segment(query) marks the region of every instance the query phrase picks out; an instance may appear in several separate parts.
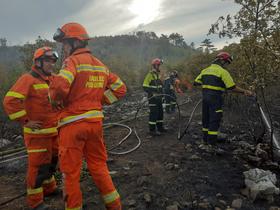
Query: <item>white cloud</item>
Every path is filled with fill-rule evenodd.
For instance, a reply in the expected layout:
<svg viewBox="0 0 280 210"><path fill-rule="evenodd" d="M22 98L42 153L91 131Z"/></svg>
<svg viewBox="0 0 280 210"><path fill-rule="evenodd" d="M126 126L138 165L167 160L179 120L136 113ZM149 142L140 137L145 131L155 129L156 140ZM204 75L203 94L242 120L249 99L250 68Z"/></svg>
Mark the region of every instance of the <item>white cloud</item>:
<svg viewBox="0 0 280 210"><path fill-rule="evenodd" d="M112 35L128 33L134 31L138 28L142 30L153 31L158 34L169 34L175 32L182 34L188 43L193 41L198 43L205 39L211 24L215 22L219 16L238 11L237 5L231 0L224 1L220 0L143 0L104 0L100 1L84 0L77 1L73 0L62 0L58 1L52 0L45 1L37 0L1 0L0 17L1 37L5 37L14 44L22 43L34 40L40 35L46 38L51 39L55 29L67 22L78 22L84 25L91 36Z"/></svg>

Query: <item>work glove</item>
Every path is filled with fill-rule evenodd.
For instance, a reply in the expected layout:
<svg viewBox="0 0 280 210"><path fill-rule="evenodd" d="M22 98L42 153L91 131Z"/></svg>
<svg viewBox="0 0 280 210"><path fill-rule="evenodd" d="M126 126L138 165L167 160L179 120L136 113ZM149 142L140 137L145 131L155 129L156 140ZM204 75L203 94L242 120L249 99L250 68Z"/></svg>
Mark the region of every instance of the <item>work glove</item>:
<svg viewBox="0 0 280 210"><path fill-rule="evenodd" d="M41 121L35 121L29 120L31 121L27 121L24 125L25 127L30 128L33 130L39 129L43 128L42 127L43 122Z"/></svg>

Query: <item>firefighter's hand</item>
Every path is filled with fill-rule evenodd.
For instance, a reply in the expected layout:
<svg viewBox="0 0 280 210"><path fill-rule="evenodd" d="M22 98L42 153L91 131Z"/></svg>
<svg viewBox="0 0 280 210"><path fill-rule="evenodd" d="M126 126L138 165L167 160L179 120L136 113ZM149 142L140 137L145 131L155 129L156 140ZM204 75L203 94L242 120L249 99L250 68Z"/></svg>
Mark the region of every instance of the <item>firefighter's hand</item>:
<svg viewBox="0 0 280 210"><path fill-rule="evenodd" d="M31 121L33 120L29 121L28 122L24 124L24 126L32 129L33 130L37 129L41 129L42 127L43 122L41 121Z"/></svg>
<svg viewBox="0 0 280 210"><path fill-rule="evenodd" d="M244 95L249 96L255 96L255 93L249 90L245 90L244 93Z"/></svg>

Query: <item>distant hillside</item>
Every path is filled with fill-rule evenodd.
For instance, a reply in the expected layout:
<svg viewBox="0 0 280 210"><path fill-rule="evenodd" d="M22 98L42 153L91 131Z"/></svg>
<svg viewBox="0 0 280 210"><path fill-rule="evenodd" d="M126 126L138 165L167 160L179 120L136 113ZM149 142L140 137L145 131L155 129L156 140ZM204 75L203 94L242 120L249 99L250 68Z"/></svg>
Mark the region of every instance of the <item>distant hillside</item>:
<svg viewBox="0 0 280 210"><path fill-rule="evenodd" d="M152 58L159 57L166 61L169 64L176 63L186 59L196 52L191 46L187 45L180 34L175 33L168 36L163 34L159 37L153 32L147 32L141 31L130 35L108 36L95 37L89 42L89 46L95 56L101 59L104 63L111 62L112 59L117 59L121 62L129 64L129 67L139 68L148 65ZM30 42L22 46L0 46L0 64L3 65L11 63L20 62L23 55L21 49L27 46L30 47ZM41 44L49 40L42 40L40 37L35 41ZM38 45L37 43L33 46Z"/></svg>
<svg viewBox="0 0 280 210"><path fill-rule="evenodd" d="M172 34L168 36L162 34L160 38L154 32L138 32L132 35L108 36L94 38L90 43L90 47L95 55L105 61L103 62L110 61L114 57L120 58L120 59L132 64L133 67L141 68L146 65L150 62L152 58L158 57L163 59L168 64L176 63L180 61L184 60L188 58L195 53L195 50L191 47L187 45L181 35L177 34Z"/></svg>
<svg viewBox="0 0 280 210"><path fill-rule="evenodd" d="M10 47L6 46L0 46L0 65L8 65L18 63L20 62L20 56L21 54L19 50L21 48L18 46L14 46Z"/></svg>
<svg viewBox="0 0 280 210"><path fill-rule="evenodd" d="M148 32L140 31L129 35L107 36L96 37L89 41L89 47L94 55L105 63L112 71L117 73L126 81L127 85L138 86L142 82L147 70L150 69L150 63L152 59L158 57L163 59L165 64L162 68L169 69L184 60L188 60L191 56L197 52L194 48L186 44L183 38L180 34L174 33L168 36L163 34L159 37L153 32ZM55 46L55 43L38 37L35 44L26 43L22 46L0 46L0 66L2 70L7 71L11 69L28 70L32 64L32 56L35 49L44 45Z"/></svg>

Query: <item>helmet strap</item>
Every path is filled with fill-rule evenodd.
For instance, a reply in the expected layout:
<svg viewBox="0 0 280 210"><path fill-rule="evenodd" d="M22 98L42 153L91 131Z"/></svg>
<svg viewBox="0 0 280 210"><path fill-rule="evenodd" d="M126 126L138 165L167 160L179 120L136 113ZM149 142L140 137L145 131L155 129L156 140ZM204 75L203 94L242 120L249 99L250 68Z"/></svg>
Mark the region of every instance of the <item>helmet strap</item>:
<svg viewBox="0 0 280 210"><path fill-rule="evenodd" d="M43 74L46 76L49 76L49 74L45 72L44 67L43 69L44 65L43 59L39 59L40 65L41 66L36 65L37 69L38 70Z"/></svg>
<svg viewBox="0 0 280 210"><path fill-rule="evenodd" d="M74 45L74 40L72 39L68 39L67 41L71 47L70 54L71 56L73 54L76 49Z"/></svg>

